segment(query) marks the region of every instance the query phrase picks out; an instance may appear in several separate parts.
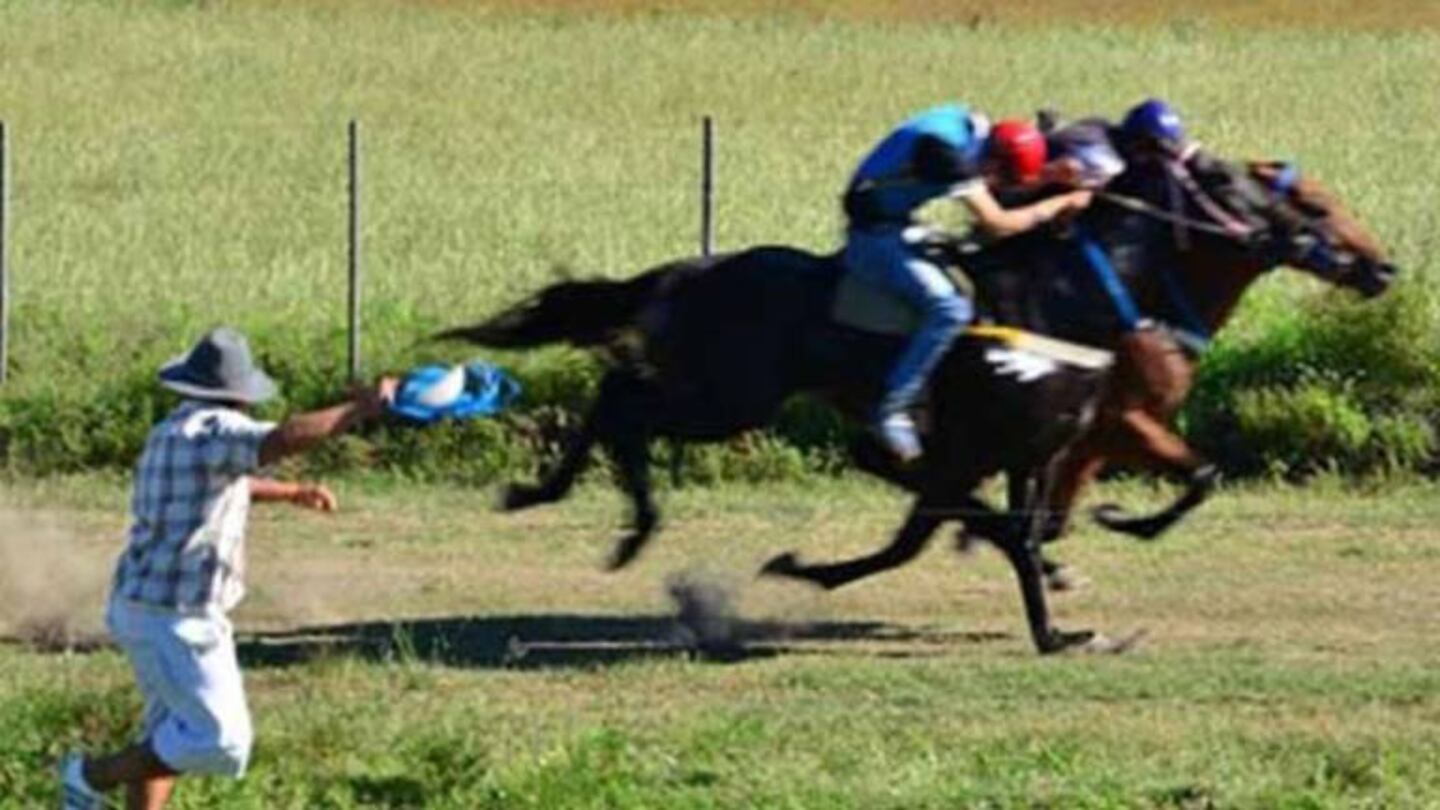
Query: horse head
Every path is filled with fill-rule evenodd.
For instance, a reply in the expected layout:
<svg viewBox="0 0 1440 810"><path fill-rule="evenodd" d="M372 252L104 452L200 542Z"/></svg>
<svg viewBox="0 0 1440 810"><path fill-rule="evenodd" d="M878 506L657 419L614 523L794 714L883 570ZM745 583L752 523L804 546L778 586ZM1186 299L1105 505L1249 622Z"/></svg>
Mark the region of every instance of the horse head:
<svg viewBox="0 0 1440 810"><path fill-rule="evenodd" d="M1277 261L1304 271L1335 285L1355 290L1368 298L1377 296L1387 290L1398 273L1397 267L1388 261L1378 239L1341 205L1336 196L1310 177L1301 175L1293 164L1266 161L1248 164L1249 176L1259 183L1267 193L1268 201L1256 211L1270 227L1262 240Z"/></svg>

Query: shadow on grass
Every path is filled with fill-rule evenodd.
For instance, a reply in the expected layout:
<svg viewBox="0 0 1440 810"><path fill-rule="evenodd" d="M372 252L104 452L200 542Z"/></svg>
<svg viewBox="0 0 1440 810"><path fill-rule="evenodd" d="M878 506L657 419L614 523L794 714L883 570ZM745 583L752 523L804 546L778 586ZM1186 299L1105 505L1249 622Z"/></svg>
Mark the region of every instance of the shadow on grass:
<svg viewBox="0 0 1440 810"><path fill-rule="evenodd" d="M636 659L679 658L732 662L791 654L857 654L856 646L873 647L872 654L888 657L922 657L943 655L955 645L985 643L1011 639L1010 634L907 627L874 621L800 623L735 621L722 632L697 632L668 615L639 616L552 614L433 618L306 627L291 631L243 634L237 639L239 656L245 667L285 667L332 655L351 655L378 661L418 661L464 667L534 669L603 666Z"/></svg>

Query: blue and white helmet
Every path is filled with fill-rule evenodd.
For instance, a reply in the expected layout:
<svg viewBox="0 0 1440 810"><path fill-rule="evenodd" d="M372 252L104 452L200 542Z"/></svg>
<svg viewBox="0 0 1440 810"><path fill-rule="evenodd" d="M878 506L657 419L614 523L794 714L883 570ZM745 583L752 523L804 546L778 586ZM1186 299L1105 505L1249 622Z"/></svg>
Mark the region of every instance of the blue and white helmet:
<svg viewBox="0 0 1440 810"><path fill-rule="evenodd" d="M1169 149L1176 150L1183 148L1187 140L1185 129L1180 117L1174 108L1168 102L1155 98L1150 98L1131 108L1127 113L1120 128L1126 139L1134 143L1149 141L1155 142Z"/></svg>
<svg viewBox="0 0 1440 810"><path fill-rule="evenodd" d="M446 418L463 419L492 415L510 406L522 392L519 383L500 368L481 360L464 365L430 364L414 369L402 379L390 408L392 412L412 422L426 424Z"/></svg>

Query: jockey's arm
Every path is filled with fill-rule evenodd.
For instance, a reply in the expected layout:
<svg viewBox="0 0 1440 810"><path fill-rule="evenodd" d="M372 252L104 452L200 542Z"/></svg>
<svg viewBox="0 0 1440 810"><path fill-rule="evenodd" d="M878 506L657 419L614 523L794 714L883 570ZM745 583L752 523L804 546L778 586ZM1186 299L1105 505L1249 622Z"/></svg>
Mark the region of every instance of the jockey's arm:
<svg viewBox="0 0 1440 810"><path fill-rule="evenodd" d="M957 189L953 196L971 212L980 231L993 238L1004 238L1026 232L1064 215L1080 211L1089 206L1094 193L1087 190L1072 191L1054 196L1026 205L1007 209L998 202L983 182L974 182Z"/></svg>

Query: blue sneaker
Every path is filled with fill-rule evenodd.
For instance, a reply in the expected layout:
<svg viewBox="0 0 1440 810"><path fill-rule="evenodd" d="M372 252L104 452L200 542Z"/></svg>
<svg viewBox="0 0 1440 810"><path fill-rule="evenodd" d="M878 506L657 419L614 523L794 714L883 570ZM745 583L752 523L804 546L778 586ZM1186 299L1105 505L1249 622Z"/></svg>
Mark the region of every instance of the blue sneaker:
<svg viewBox="0 0 1440 810"><path fill-rule="evenodd" d="M902 462L909 463L919 458L923 454L917 427L913 419L906 412L896 412L881 417L874 427L875 432L884 446Z"/></svg>
<svg viewBox="0 0 1440 810"><path fill-rule="evenodd" d="M62 788L62 810L105 810L110 806L101 793L93 789L86 781L83 774L83 757L77 753L71 753L66 755L59 765L60 777Z"/></svg>

